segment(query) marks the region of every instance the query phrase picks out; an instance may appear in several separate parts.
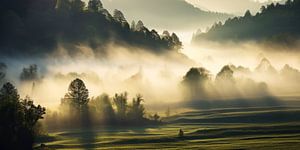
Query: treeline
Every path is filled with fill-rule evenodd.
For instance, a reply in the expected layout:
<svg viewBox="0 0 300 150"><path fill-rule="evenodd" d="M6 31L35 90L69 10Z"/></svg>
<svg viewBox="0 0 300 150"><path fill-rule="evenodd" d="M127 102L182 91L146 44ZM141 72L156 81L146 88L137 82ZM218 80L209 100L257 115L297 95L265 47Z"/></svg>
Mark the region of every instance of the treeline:
<svg viewBox="0 0 300 150"><path fill-rule="evenodd" d="M60 106L59 111L52 112L48 111L45 120L44 124L50 129L61 128L67 128L90 127L97 127L102 125L117 126L147 125L161 124L160 117L158 114L150 115L147 116L143 103L144 99L141 94L136 95L136 97L132 99L132 103L129 105L128 98L128 93L125 92L120 94L116 94L112 97L106 94L103 94L97 97L89 98L89 93L83 81L78 78L71 82L69 86L68 91L62 100Z"/></svg>
<svg viewBox="0 0 300 150"><path fill-rule="evenodd" d="M80 0L2 0L0 3L0 43L1 55L20 55L47 54L60 46L62 46L71 51L70 49L75 49L75 46L81 44L85 44L96 50L101 51L100 49L105 47L110 42L121 45L128 45L150 49L155 52L160 52L164 50L177 50L181 48L182 44L175 33L170 34L166 31L163 35L159 35L155 30L150 30L143 25L142 21L138 21L136 25L133 21L132 25L129 24L121 11L115 10L112 15L103 7L100 0L89 0L88 4L86 4Z"/></svg>
<svg viewBox="0 0 300 150"><path fill-rule="evenodd" d="M43 118L43 116L45 113L45 108L39 105L38 106L34 105L33 101L28 97L21 99L15 87L11 83L7 83L3 85L0 91L0 138L1 140L0 149L6 150L7 149L24 149L28 150L32 149L33 144L35 135L37 135L39 130L37 124L38 120Z"/></svg>
<svg viewBox="0 0 300 150"><path fill-rule="evenodd" d="M273 3L266 6L262 6L261 10L262 11L254 15L251 14L249 10L248 10L243 17L236 17L228 19L224 24L220 22L213 25L207 33L199 33L193 36L193 43L198 44L196 43L203 40L220 41L244 41L248 40L263 41L279 42L281 44L285 44L289 45L295 43L296 40L299 39L300 33L300 28L299 30L300 22L300 0L288 0L285 4Z"/></svg>
<svg viewBox="0 0 300 150"><path fill-rule="evenodd" d="M243 97L247 98L250 97L265 97L269 96L269 92L267 84L264 82L257 82L251 79L250 75L256 72L251 72L249 68L246 68L241 66L229 65L225 65L214 78L210 71L203 67L197 68L191 68L185 75L181 84L183 86L183 90L185 94L185 99L191 101L216 100L220 100L237 99Z"/></svg>

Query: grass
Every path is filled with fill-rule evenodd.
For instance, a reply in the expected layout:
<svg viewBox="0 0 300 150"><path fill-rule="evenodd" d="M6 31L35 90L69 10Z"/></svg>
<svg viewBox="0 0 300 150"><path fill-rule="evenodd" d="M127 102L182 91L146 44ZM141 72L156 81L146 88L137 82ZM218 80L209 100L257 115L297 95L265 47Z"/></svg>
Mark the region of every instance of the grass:
<svg viewBox="0 0 300 150"><path fill-rule="evenodd" d="M50 133L51 138L48 141L43 139L42 143L44 143L51 149L139 149L225 149L280 149L284 149L288 150L293 149L300 149L300 108L276 107L270 108L258 108L236 109L220 109L201 111L193 111L177 115L166 119L170 123L165 125L160 126L133 128L104 128L85 130L56 131ZM177 135L180 128L184 130L185 134L184 138L178 138ZM36 145L38 145L42 142L37 142Z"/></svg>

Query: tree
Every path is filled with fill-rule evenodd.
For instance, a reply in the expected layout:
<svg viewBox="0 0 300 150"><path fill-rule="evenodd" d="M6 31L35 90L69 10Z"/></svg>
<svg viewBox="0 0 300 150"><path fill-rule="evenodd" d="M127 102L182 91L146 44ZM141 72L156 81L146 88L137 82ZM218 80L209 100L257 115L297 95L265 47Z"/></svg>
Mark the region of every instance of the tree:
<svg viewBox="0 0 300 150"><path fill-rule="evenodd" d="M57 2L57 6L56 6L59 11L62 12L66 12L70 10L71 6L71 2L68 0L58 0Z"/></svg>
<svg viewBox="0 0 300 150"><path fill-rule="evenodd" d="M136 29L135 27L136 31L140 31L144 30L145 27L144 26L143 22L140 20L139 20L136 25Z"/></svg>
<svg viewBox="0 0 300 150"><path fill-rule="evenodd" d="M173 44L173 49L174 49L178 50L182 48L182 43L179 39L177 35L174 33L173 32L171 36Z"/></svg>
<svg viewBox="0 0 300 150"><path fill-rule="evenodd" d="M78 13L83 11L85 6L85 3L80 0L70 0L70 11L74 13Z"/></svg>
<svg viewBox="0 0 300 150"><path fill-rule="evenodd" d="M120 11L116 9L115 8L113 15L114 20L115 20L120 23L127 23L126 18L125 19L124 14Z"/></svg>
<svg viewBox="0 0 300 150"><path fill-rule="evenodd" d="M133 98L132 105L131 105L129 110L128 115L131 120L139 121L143 119L145 114L145 109L143 105L141 104L144 100L142 96L142 95L139 94L135 97L137 98Z"/></svg>
<svg viewBox="0 0 300 150"><path fill-rule="evenodd" d="M115 115L112 105L109 95L105 94L103 94L99 96L94 99L93 102L96 108L96 110L105 121L113 121L115 116Z"/></svg>
<svg viewBox="0 0 300 150"><path fill-rule="evenodd" d="M16 88L10 83L5 83L0 91L0 118L1 122L0 127L0 138L1 140L0 149L32 149L35 133L35 126L39 119L43 119L43 115L45 114L45 109L39 105L38 106L34 105L32 100L28 97L23 100L21 100Z"/></svg>
<svg viewBox="0 0 300 150"><path fill-rule="evenodd" d="M0 63L0 84L1 84L6 75L6 71L7 67L5 63Z"/></svg>
<svg viewBox="0 0 300 150"><path fill-rule="evenodd" d="M244 16L245 18L249 18L252 17L250 10L247 10Z"/></svg>
<svg viewBox="0 0 300 150"><path fill-rule="evenodd" d="M17 90L12 84L8 82L9 83L4 84L0 91L0 97L1 101L0 102L13 102L13 103L18 101L20 97L19 96Z"/></svg>
<svg viewBox="0 0 300 150"><path fill-rule="evenodd" d="M62 102L63 104L67 104L74 108L80 112L81 112L87 109L87 105L89 101L89 94L88 90L85 85L83 81L82 80L77 78L78 79L73 80L70 84L68 89L68 93L65 96L65 97Z"/></svg>
<svg viewBox="0 0 300 150"><path fill-rule="evenodd" d="M185 89L189 99L194 99L205 98L206 94L207 94L205 90L206 90L205 86L206 87L210 80L210 76L209 71L204 68L191 68L186 74L183 78L182 84Z"/></svg>
<svg viewBox="0 0 300 150"><path fill-rule="evenodd" d="M131 29L132 31L136 31L136 25L134 19L131 24Z"/></svg>
<svg viewBox="0 0 300 150"><path fill-rule="evenodd" d="M156 122L160 122L160 116L156 113L153 115L151 115L149 116L152 121Z"/></svg>
<svg viewBox="0 0 300 150"><path fill-rule="evenodd" d="M232 83L234 83L234 79L233 74L234 73L232 69L231 69L229 65L226 65L226 67L225 65L217 75L216 79L217 83L219 81L226 81Z"/></svg>
<svg viewBox="0 0 300 150"><path fill-rule="evenodd" d="M114 99L113 97L113 101L116 107L117 111L117 115L118 119L123 120L124 120L126 116L127 106L127 96L128 96L127 92L126 92L119 94L115 94Z"/></svg>
<svg viewBox="0 0 300 150"><path fill-rule="evenodd" d="M99 0L89 0L88 5L88 10L92 12L99 12L102 8L103 10L103 6L101 1Z"/></svg>
<svg viewBox="0 0 300 150"><path fill-rule="evenodd" d="M37 80L38 78L38 68L36 64L34 64L30 65L27 69L26 67L24 68L23 68L22 72L20 76L21 81L30 81Z"/></svg>

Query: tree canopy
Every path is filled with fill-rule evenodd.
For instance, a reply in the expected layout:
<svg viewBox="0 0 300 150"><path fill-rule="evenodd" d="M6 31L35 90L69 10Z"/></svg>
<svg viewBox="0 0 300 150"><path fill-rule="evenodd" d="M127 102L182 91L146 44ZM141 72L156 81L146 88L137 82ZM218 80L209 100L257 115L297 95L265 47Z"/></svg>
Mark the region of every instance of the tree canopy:
<svg viewBox="0 0 300 150"><path fill-rule="evenodd" d="M169 45L170 41L166 41L153 35L140 21L137 23L136 30L131 30L127 21L124 15L121 11L117 10L114 11L113 16L104 8L100 0L90 0L87 5L82 0L9 0L0 1L1 10L0 11L0 43L1 55L19 55L23 56L34 55L45 55L50 53L60 46L66 47L66 48L71 54L78 44L84 44L91 47L96 52L102 53L99 49L104 47L112 42L122 46L127 45L144 48L153 52L163 52L179 47L174 45Z"/></svg>
<svg viewBox="0 0 300 150"><path fill-rule="evenodd" d="M248 40L263 41L267 41L276 42L281 44L292 45L296 40L300 38L300 32L299 28L300 24L300 0L288 0L285 4L273 3L262 7L260 12L252 16L249 10L241 17L236 17L228 19L224 24L220 23L213 25L207 33L202 33L198 34L193 37L193 43L197 44L199 42L203 40L222 41L244 41Z"/></svg>
<svg viewBox="0 0 300 150"><path fill-rule="evenodd" d="M0 134L1 140L0 149L32 149L35 133L35 125L39 119L43 119L43 115L45 114L45 108L39 105L38 106L34 105L33 101L28 97L21 99L16 89L11 83L7 83L3 85L0 91L0 118L1 122L0 127Z"/></svg>

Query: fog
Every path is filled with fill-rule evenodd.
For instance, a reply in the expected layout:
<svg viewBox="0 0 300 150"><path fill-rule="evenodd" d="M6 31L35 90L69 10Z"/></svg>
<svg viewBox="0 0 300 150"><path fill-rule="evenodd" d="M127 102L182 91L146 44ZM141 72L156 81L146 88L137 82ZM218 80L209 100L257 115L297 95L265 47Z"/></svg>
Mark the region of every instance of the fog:
<svg viewBox="0 0 300 150"><path fill-rule="evenodd" d="M22 98L27 95L35 99L36 103L49 107L53 109L60 104L60 100L65 94L71 81L77 78L81 78L85 83L90 93L90 97L96 97L103 93L107 93L111 95L126 91L133 97L139 93L144 96L147 104L163 101L168 102L173 102L181 100L180 94L177 90L178 85L184 73L188 70L190 66L196 65L193 61L181 54L172 52L160 54L155 54L145 50L120 47L112 45L106 49L106 53L102 55L94 54L92 50L85 46L80 46L80 50L76 54L71 56L65 53L63 48L59 49L54 53L43 59L34 58L14 59L5 58L3 59L7 66L7 71L6 80L11 81L17 86ZM32 64L37 64L38 68L38 80L20 81L20 75L24 67L27 67Z"/></svg>
<svg viewBox="0 0 300 150"><path fill-rule="evenodd" d="M227 43L225 44L205 42L201 46L197 46L186 43L181 52L167 52L157 54L146 50L130 47L122 47L111 44L100 54L95 54L92 49L84 45L78 46L78 51L71 55L67 53L65 49L61 47L51 54L44 58L25 58L16 60L11 58L0 58L7 65L6 72L5 81L11 81L16 85L22 97L29 96L33 98L37 103L52 109L57 109L68 88L69 83L76 78L81 78L89 89L90 97L96 97L103 93L111 95L127 91L130 99L139 93L144 96L146 107L153 108L153 106L171 104L192 100L211 99L218 99L253 98L267 96L274 96L278 97L289 96L300 96L299 86L300 74L298 70L300 67L300 55L297 51L285 48L275 48L272 46L255 44L255 42L239 43ZM200 96L195 99L188 96L189 91L185 90L182 84L185 74L193 67L197 68L204 67L209 73L209 82L205 83L204 87L195 93ZM216 79L221 70L226 65L230 65L233 72L234 84L230 85L226 81L221 83ZM38 67L36 78L28 80L21 80L20 77L23 68L27 68L32 64L36 64ZM258 87L262 86L267 89L262 90ZM270 72L273 68L275 72Z"/></svg>
<svg viewBox="0 0 300 150"><path fill-rule="evenodd" d="M189 57L197 62L201 66L207 68L214 76L218 73L224 65L235 65L236 67L241 66L245 69L249 69L248 73L233 70L236 79L246 78L250 78L256 82L264 82L268 85L268 89L271 95L276 96L299 96L299 85L295 84L300 82L300 78L299 74L300 62L300 54L297 50L300 46L292 47L287 47L275 45L263 44L259 44L255 42L225 43L208 42L204 42L198 46L192 46L186 47L187 51L182 51Z"/></svg>

